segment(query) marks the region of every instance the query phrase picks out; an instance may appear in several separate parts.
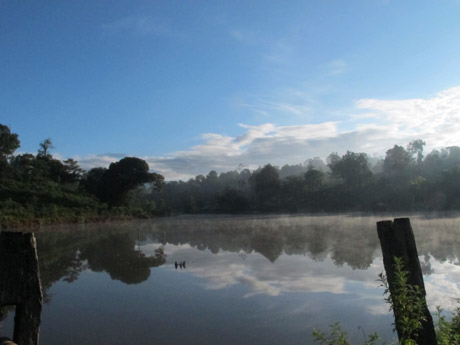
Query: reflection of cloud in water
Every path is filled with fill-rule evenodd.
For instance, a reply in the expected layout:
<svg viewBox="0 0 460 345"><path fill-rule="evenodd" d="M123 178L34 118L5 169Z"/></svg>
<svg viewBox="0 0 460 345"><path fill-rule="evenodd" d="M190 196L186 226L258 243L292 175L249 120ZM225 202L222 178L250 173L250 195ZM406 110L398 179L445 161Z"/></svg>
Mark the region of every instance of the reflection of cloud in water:
<svg viewBox="0 0 460 345"><path fill-rule="evenodd" d="M266 258L255 252L249 253L243 257L236 253L232 253L220 250L218 254L214 254L207 250L202 251L185 244L176 246L168 244L165 249L170 261L186 259L189 263L186 271L206 280L205 288L212 290L224 289L240 284L250 289L243 297L249 297L260 294L271 296L278 296L284 293L325 293L354 295L370 315L386 315L390 313L388 304L384 303L383 289L377 279L383 268L380 257L374 261L367 270L354 270L350 267L337 267L334 263L330 254L322 261L318 262L308 256L282 254L275 263L268 263ZM460 296L460 286L455 282L460 281L460 267L454 264L442 263L432 260L432 265L435 273L424 277L427 293L427 299L432 311L438 304L447 310L453 310L456 305L454 298ZM148 251L150 246L156 249L157 243L144 248Z"/></svg>
<svg viewBox="0 0 460 345"><path fill-rule="evenodd" d="M218 219L211 222L203 221L198 225L182 220L173 225L161 223L161 235L166 228L169 243L165 246L169 262L187 260L187 271L205 280L205 288L210 289L223 289L239 285L249 289L245 297L256 295L277 296L293 292L342 294L360 304L372 315L388 315L388 305L383 302L383 290L377 281L378 274L384 270L375 228L375 219L369 218L329 217L300 217L248 219ZM459 227L457 219L428 219L414 216L412 222L425 275L428 302L433 310L437 304L448 310L456 306L454 299L460 296L460 289L456 282L460 280L458 233Z"/></svg>
<svg viewBox="0 0 460 345"><path fill-rule="evenodd" d="M372 315L387 315L393 312L389 309L389 305L381 303L382 299L383 298L379 298L378 302L376 299L373 301L370 300L366 305L367 305L367 311Z"/></svg>
<svg viewBox="0 0 460 345"><path fill-rule="evenodd" d="M336 294L356 293L356 289L373 290L374 294L378 285L375 280L382 267L374 264L369 270L354 270L349 267L337 267L329 255L322 261L318 262L305 255L290 255L282 254L275 263L268 263L266 258L259 253L253 252L242 256L237 253L221 251L215 255L208 250L198 250L188 245L177 245L166 244L165 249L169 263L185 260L187 261L187 271L207 280L206 289L224 289L239 284L246 286L251 290L245 297L261 294L272 296L277 296L283 293L296 292L324 292ZM142 250L148 254L157 244L143 246ZM353 287L346 287L353 281Z"/></svg>
<svg viewBox="0 0 460 345"><path fill-rule="evenodd" d="M201 267L190 269L193 273L201 277L209 280L207 287L212 289L221 288L225 288L239 283L248 286L252 291L244 296L250 296L261 293L272 296L276 296L282 293L291 292L328 292L338 294L344 294L345 278L338 275L328 273L328 269L336 267L328 260L320 264L313 262L310 258L302 256L290 256L282 255L274 264L267 264L266 259L257 253L251 253L240 265L230 264L234 259L234 255L227 253L218 256L218 260L204 261L200 262ZM318 265L323 267L323 269L318 269Z"/></svg>
<svg viewBox="0 0 460 345"><path fill-rule="evenodd" d="M456 299L460 297L460 273L460 267L454 264L448 263L441 263L433 260L432 264L435 273L428 277L424 277L427 294L427 301L431 310L434 310L436 306L440 306L446 310L454 310L458 305Z"/></svg>

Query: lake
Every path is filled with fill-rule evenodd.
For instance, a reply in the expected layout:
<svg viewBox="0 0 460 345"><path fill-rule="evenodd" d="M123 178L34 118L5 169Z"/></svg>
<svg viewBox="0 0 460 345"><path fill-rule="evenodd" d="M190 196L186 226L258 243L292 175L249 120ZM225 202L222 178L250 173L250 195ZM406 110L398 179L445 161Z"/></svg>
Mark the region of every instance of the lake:
<svg viewBox="0 0 460 345"><path fill-rule="evenodd" d="M39 343L46 345L59 344L120 344L124 343L147 344L314 344L311 334L313 328L327 330L329 324L339 321L354 343L361 343L364 334L379 332L388 342L396 340L392 325L393 318L383 298L383 289L377 279L383 268L380 246L376 230L376 221L390 218L339 216L318 216L212 217L179 217L111 224L81 225L46 227L36 233L42 284L45 298ZM458 218L435 218L412 216L411 221L414 231L425 281L430 309L435 309L437 304L451 311L456 305L454 298L460 297L460 223ZM14 311L10 311L2 324L2 334L11 335Z"/></svg>

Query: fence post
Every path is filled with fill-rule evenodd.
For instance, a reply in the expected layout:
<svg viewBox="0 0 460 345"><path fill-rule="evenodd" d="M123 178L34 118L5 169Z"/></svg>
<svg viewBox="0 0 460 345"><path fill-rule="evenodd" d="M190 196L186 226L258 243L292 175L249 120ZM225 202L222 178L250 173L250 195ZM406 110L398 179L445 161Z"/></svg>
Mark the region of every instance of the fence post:
<svg viewBox="0 0 460 345"><path fill-rule="evenodd" d="M39 328L41 320L42 300L42 293L39 272L35 238L32 233L10 232L0 232L0 306L5 305L16 305L16 310L14 324L14 334L13 338L14 342L20 345L37 345L39 340Z"/></svg>
<svg viewBox="0 0 460 345"><path fill-rule="evenodd" d="M394 288L395 262L394 257L402 258L405 270L409 272L408 279L408 283L419 287L422 295L425 320L422 323L422 327L416 340L417 345L437 345L437 342L432 317L427 307L425 298L426 294L422 273L416 246L415 239L409 218L397 218L393 221L383 221L377 222L377 230L382 250L384 266L386 273L390 294L393 294ZM394 309L395 321L399 314L397 310ZM397 329L399 337L401 334L401 330Z"/></svg>

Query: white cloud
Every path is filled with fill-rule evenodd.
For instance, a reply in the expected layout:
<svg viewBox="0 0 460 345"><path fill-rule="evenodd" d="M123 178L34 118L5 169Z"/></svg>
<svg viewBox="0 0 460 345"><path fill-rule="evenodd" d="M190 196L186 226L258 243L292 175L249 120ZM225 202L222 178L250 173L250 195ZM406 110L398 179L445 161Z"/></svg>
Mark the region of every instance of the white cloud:
<svg viewBox="0 0 460 345"><path fill-rule="evenodd" d="M435 310L436 306L442 306L443 309L452 311L458 306L457 299L460 294L460 284L458 283L460 276L460 268L458 265L446 262L441 263L433 260L432 265L434 272L433 274L425 278L425 285L427 293L427 301L431 310Z"/></svg>
<svg viewBox="0 0 460 345"><path fill-rule="evenodd" d="M460 140L460 87L455 87L444 91L431 98L423 99L419 98L400 100L391 100L363 99L356 102L357 109L362 109L371 110L378 113L387 125L387 129L391 131L391 134L399 138L408 138L421 137L433 146L445 146L458 144Z"/></svg>
<svg viewBox="0 0 460 345"><path fill-rule="evenodd" d="M200 174L205 174L211 170L226 171L235 169L241 162L245 167L256 168L269 162L273 164L283 164L291 160L295 162L302 162L309 157L308 153L314 145L314 141L326 141L337 136L337 125L331 121L322 124L312 125L286 126L278 126L269 123L258 126L240 125L247 130L243 135L235 137L224 136L216 134L207 134L203 136L204 143L183 151L173 153L170 157L158 158L145 158L149 163L152 169L164 174L168 179L175 178L186 178ZM286 156L291 156L287 161Z"/></svg>
<svg viewBox="0 0 460 345"><path fill-rule="evenodd" d="M94 155L78 156L72 157L79 163L80 167L86 170L88 170L94 167L105 167L107 168L110 164L110 163L118 161L118 160L124 156L125 155L117 154L113 155L109 154L105 155Z"/></svg>
<svg viewBox="0 0 460 345"><path fill-rule="evenodd" d="M243 296L248 297L261 294L271 296L278 296L284 293L293 292L326 292L334 294L343 294L348 293L346 286L346 277L356 273L349 268L338 268L332 263L330 258L320 264L307 257L301 256L290 256L282 255L274 264L266 265L266 258L259 254L254 252L247 255L243 261L235 260L236 253L231 253L223 251L213 255L207 251L198 252L193 248L183 248L179 251L175 249L173 245L167 245L165 249L171 261L175 261L177 256L181 260L185 259L189 264L186 271L205 279L205 288L212 290L218 290L241 284L248 287L250 291ZM364 278L366 273L360 273Z"/></svg>
<svg viewBox="0 0 460 345"><path fill-rule="evenodd" d="M238 124L245 132L238 136L229 136L216 133L209 133L202 135L202 143L189 149L173 152L163 157L141 157L148 162L152 170L162 174L169 180L190 178L200 174L206 174L213 169L219 172L232 170L241 164L251 169L270 163L276 165L303 163L306 159L317 156L325 158L332 152L344 153L348 150L373 154L382 155L395 144L405 145L413 139L422 138L427 142L427 152L433 148L460 144L460 86L443 91L432 98L396 100L362 99L356 101L354 111L340 121L326 121L321 123L290 126L279 126L273 123L266 123L254 126ZM85 169L94 166L106 166L117 158L112 155L101 156L75 157ZM278 111L292 114L306 109L301 107L288 106L286 102L271 102L272 109L278 104Z"/></svg>

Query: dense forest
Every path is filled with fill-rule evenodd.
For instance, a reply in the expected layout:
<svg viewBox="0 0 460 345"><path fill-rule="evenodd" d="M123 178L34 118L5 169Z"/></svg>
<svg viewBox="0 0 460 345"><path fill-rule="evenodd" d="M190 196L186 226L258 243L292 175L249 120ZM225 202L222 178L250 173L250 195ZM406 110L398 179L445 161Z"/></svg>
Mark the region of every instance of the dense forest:
<svg viewBox="0 0 460 345"><path fill-rule="evenodd" d="M54 158L50 151L55 147L49 138L40 143L36 154L14 154L20 146L18 135L11 132L7 126L0 124L0 221L2 226L56 222L76 222L189 213L282 213L303 212L309 213L342 212L448 211L460 209L460 147L454 146L432 151L425 156L424 151L425 142L419 139L412 141L405 147L396 145L386 151L385 157L376 158L364 153L347 152L342 156L332 152L325 162L319 157L308 159L301 164L278 167L268 164L254 171L243 169L220 173L211 170L206 176L200 175L186 181L174 181L164 182L164 177L159 174L150 172L148 164L144 160L134 157L126 157L106 168L100 167L85 171L79 167L78 162L70 158L64 161Z"/></svg>
<svg viewBox="0 0 460 345"><path fill-rule="evenodd" d="M364 153L347 152L341 156L336 153L331 153L325 162L319 158L308 159L302 164L278 167L268 164L252 172L245 169L218 174L213 170L206 176L200 175L186 182L176 181L167 183L161 191L144 192L143 198L164 204L173 211L182 213L213 212L231 213L252 212L303 212L307 213L344 212L447 211L460 209L460 147L454 146L432 151L424 157L423 150L425 142L419 139L411 142L405 147L397 145L387 150L385 157L376 159Z"/></svg>

